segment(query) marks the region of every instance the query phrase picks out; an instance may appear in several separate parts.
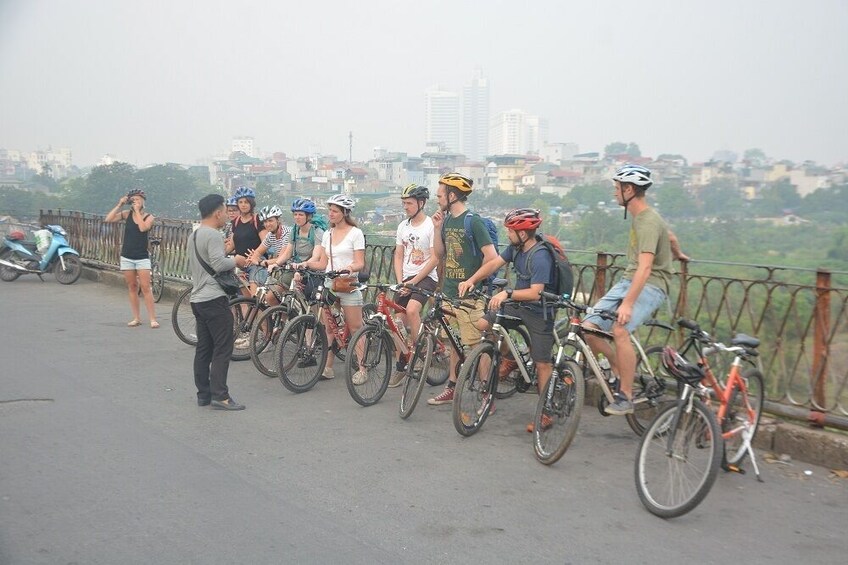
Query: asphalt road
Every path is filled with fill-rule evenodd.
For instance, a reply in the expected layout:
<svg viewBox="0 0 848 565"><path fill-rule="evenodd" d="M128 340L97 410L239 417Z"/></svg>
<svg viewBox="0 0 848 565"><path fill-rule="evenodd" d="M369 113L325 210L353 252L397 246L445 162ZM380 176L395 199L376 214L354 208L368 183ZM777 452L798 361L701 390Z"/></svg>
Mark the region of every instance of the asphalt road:
<svg viewBox="0 0 848 565"><path fill-rule="evenodd" d="M721 474L708 499L690 514L667 522L645 512L635 493L633 467L637 441L622 418L604 418L587 406L576 441L560 462L548 468L535 461L526 427L536 398L529 394L499 402L498 410L474 438L461 438L452 427L449 408L420 406L407 422L397 416L398 389L391 389L378 405L363 409L350 398L342 379L319 383L314 390L297 396L257 372L249 361L231 364L229 384L233 395L248 408L232 414L196 406L191 367L194 350L178 341L170 328L170 303L159 304L161 329L125 327L130 315L124 290L83 280L70 287L26 277L0 287L0 563L392 563L527 562L550 563L765 563L844 563L848 547L848 480L832 478L828 470L795 462L790 465L762 463L765 483L757 483L752 475Z"/></svg>

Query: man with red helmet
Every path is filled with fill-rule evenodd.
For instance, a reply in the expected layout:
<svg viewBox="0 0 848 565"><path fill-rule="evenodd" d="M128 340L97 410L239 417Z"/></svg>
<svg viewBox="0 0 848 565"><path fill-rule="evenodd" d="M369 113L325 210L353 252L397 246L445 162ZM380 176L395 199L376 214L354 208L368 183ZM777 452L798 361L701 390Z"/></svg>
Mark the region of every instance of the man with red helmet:
<svg viewBox="0 0 848 565"><path fill-rule="evenodd" d="M530 338L530 354L535 364L539 390L544 390L552 373L551 353L554 343L553 333L554 313L551 307L545 313L540 302L540 293L555 282L554 273L554 260L550 253L544 252L530 254L534 247L543 243L536 241L536 232L542 222L539 210L523 208L510 211L504 221L510 243L500 255L487 262L467 280L459 284L458 290L460 297L474 287L477 282L484 280L507 264L512 263L516 276L515 289L506 289L493 296L489 303L488 313L475 324L482 331L488 329L495 320L496 314L502 303L507 299L515 301L504 306L504 314L518 318L528 331ZM499 378L503 378L516 369L517 363L505 350L499 371ZM527 260L529 256L532 260L527 273ZM503 326L509 328L510 321L505 321ZM532 424L527 428L532 432Z"/></svg>

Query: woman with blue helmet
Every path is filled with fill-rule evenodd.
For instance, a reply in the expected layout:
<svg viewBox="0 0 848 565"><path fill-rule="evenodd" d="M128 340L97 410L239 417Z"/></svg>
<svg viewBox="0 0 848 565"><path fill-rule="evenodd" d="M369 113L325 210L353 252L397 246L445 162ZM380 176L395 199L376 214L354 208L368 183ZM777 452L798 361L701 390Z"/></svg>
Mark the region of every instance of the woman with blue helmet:
<svg viewBox="0 0 848 565"><path fill-rule="evenodd" d="M227 254L234 253L237 257L240 256L247 260L253 251L259 247L267 232L260 223L258 217L254 212L256 195L253 189L243 186L237 188L233 195L237 202L239 214L232 223L232 235L225 243ZM257 285L256 275L260 274L260 268L256 265L248 265L245 270L250 287L249 295L254 295Z"/></svg>
<svg viewBox="0 0 848 565"><path fill-rule="evenodd" d="M234 196L228 197L225 202L228 221L222 230L225 240L229 239L232 235L232 226L234 221L239 214L238 201Z"/></svg>
<svg viewBox="0 0 848 565"><path fill-rule="evenodd" d="M311 259L314 253L316 242L321 243L324 233L324 229L312 222L317 209L315 203L309 198L296 198L291 205L291 210L294 220L294 224L291 228L288 244L283 250L276 261L277 266L285 264L289 260L295 263L301 263ZM289 284L291 280L291 274L287 274L280 279L283 284ZM307 294L311 285L307 285Z"/></svg>

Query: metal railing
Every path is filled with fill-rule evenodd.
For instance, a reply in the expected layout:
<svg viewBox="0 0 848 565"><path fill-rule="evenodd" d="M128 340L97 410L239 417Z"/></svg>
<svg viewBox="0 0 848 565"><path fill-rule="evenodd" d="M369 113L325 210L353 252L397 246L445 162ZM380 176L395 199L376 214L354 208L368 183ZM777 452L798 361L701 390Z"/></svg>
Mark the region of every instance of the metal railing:
<svg viewBox="0 0 848 565"><path fill-rule="evenodd" d="M710 261L693 261L685 264L675 263L678 270L673 277L668 304L657 313L658 318L671 322L680 317L693 318L707 331L725 341L740 332L759 337L762 342L758 363L766 379L767 408L770 412L848 429L848 273ZM105 224L102 216L77 212L42 210L42 223L57 223L63 226L84 259L104 267L117 267L123 230L123 223ZM575 250L569 250L575 276L575 297L590 304L604 294L618 278L626 265L623 254ZM160 260L166 278L188 281L187 238L192 231L192 223L184 220L157 220L151 233L162 238ZM366 245L366 262L371 270L372 281L392 281L394 245ZM683 339L683 333L644 328L639 330L640 341L649 344L677 344Z"/></svg>

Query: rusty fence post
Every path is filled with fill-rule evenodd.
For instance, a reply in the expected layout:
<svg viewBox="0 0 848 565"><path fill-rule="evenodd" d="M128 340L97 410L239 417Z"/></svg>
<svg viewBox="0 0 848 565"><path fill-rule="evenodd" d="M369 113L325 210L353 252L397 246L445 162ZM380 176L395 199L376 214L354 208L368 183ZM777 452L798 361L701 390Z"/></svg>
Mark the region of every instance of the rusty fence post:
<svg viewBox="0 0 848 565"><path fill-rule="evenodd" d="M831 275L829 271L819 268L816 277L816 300L814 314L814 333L813 360L811 374L811 409L808 420L812 426L823 428L827 404L826 395L826 384L828 372L828 338L830 331L830 307Z"/></svg>
<svg viewBox="0 0 848 565"><path fill-rule="evenodd" d="M608 255L604 252L598 252L596 262L596 270L592 302L595 302L605 295L606 289L606 272L608 264Z"/></svg>

